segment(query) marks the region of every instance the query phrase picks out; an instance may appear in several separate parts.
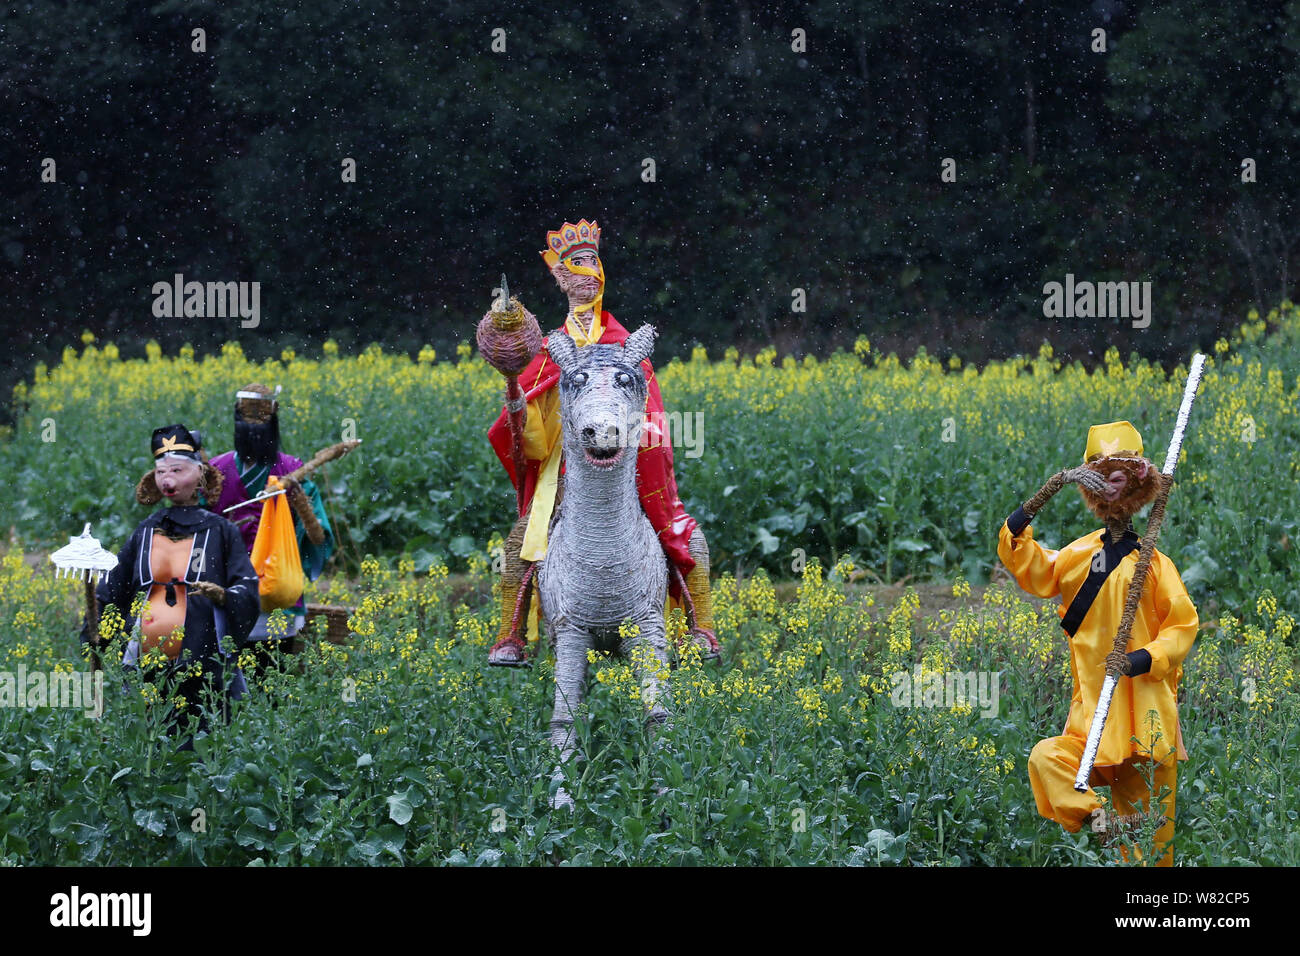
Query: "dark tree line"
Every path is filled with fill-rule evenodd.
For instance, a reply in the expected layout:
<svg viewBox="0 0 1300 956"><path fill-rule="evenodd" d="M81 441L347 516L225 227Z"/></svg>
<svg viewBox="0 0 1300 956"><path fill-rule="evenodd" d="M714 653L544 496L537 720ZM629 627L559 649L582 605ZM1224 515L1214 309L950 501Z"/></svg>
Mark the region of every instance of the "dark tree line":
<svg viewBox="0 0 1300 956"><path fill-rule="evenodd" d="M1132 2L811 2L789 10L768 4L688 2L501 10L482 0L421 4L321 0L289 10L269 0L113 5L73 0L7 7L0 32L0 166L7 200L0 215L0 276L8 385L89 329L131 351L152 336L168 350L237 338L252 355L308 347L331 335L346 347L378 339L400 349L467 340L501 270L546 323L558 323L560 304L537 255L546 229L585 214L606 228L607 308L664 326L666 351L692 344L825 351L866 333L876 345L910 353L918 344L975 358L1033 349L1044 336L1084 360L1111 345L1170 358L1236 324L1249 303L1266 308L1287 295L1300 265L1297 230L1300 3ZM1152 280L1155 321L1144 331L1117 320L1045 320L1041 286L1068 273L1091 280ZM150 286L182 272L187 279L260 281L262 321L254 330L228 320L167 321L152 316ZM41 183L42 158L56 160L57 183ZM956 160L957 182L939 181L943 158ZM357 160L357 182L341 182L343 158ZM1241 161L1255 160L1258 182L1241 183ZM806 290L807 313L791 313L793 289ZM205 30L206 53L192 51L192 29ZM1093 52L1095 29L1106 30L1106 53ZM506 52L492 52L495 29L505 30Z"/></svg>

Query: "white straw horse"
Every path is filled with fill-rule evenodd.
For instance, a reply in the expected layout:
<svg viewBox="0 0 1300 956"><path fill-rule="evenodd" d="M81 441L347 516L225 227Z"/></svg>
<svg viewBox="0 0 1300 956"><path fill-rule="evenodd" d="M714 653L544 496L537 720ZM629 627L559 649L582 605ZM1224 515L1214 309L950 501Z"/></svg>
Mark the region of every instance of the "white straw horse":
<svg viewBox="0 0 1300 956"><path fill-rule="evenodd" d="M551 335L548 344L551 357L561 371L559 388L565 473L564 492L549 530L547 550L537 572L541 608L554 638L556 694L549 732L563 764L576 750L574 716L585 694L589 648L613 650L636 661L632 648L641 645L649 649L637 671L643 699L651 723L664 723L669 716L661 696L661 677L668 669L664 611L669 571L662 546L640 503L636 483L636 469L648 388L641 362L651 354L656 333L651 325L643 325L621 345L591 345L579 349L567 334ZM551 805L572 807L572 797L560 786ZM625 620L637 625L637 635L620 639L619 627Z"/></svg>

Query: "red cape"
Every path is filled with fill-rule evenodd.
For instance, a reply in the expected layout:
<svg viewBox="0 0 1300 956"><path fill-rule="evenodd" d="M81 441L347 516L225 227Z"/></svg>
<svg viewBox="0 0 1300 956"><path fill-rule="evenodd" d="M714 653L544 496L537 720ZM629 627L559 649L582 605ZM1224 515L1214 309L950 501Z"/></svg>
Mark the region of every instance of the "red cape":
<svg viewBox="0 0 1300 956"><path fill-rule="evenodd" d="M637 462L637 483L639 499L667 555L685 576L696 564L689 554L688 543L697 522L687 514L678 495L673 468L671 444L663 442L663 435L650 439L653 443L640 447ZM519 383L527 401L533 401L555 386L561 374L544 347L519 376ZM515 487L519 487L512 456L508 414L503 406L499 417L488 430L489 441ZM647 417L664 424L664 407L652 364L647 359L642 362L648 385ZM603 311L604 332L597 344L623 344L629 336L628 332L608 311ZM541 461L527 458L523 477L525 507L531 502L536 488ZM567 334L561 329L551 334Z"/></svg>

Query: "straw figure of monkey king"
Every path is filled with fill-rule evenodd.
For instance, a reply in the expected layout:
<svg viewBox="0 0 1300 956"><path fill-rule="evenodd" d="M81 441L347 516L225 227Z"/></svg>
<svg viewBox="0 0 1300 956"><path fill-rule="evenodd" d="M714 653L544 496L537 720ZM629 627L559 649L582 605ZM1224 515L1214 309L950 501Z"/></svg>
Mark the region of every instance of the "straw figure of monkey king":
<svg viewBox="0 0 1300 956"><path fill-rule="evenodd" d="M1121 673L1086 792L1073 789L1107 667L1138 558L1139 540L1130 521L1141 508L1154 500L1168 478L1143 456L1142 438L1130 423L1122 421L1090 427L1083 465L1057 473L1007 519L1000 531L998 556L1024 590L1041 598L1061 597L1060 622L1069 640L1073 692L1064 734L1037 742L1029 756L1029 777L1039 813L1073 833L1088 825L1108 842L1133 832L1142 819L1141 801L1148 800L1148 812L1163 814L1164 822L1155 834L1159 866L1172 865L1177 760L1186 760L1175 700L1183 660L1191 648L1198 630L1198 616L1172 560L1156 549L1136 612L1127 652L1114 661ZM1036 543L1030 522L1047 501L1067 483L1077 483L1088 507L1106 526L1055 551ZM1113 812L1108 818L1096 786L1110 786ZM1166 787L1169 793L1157 812L1158 796Z"/></svg>

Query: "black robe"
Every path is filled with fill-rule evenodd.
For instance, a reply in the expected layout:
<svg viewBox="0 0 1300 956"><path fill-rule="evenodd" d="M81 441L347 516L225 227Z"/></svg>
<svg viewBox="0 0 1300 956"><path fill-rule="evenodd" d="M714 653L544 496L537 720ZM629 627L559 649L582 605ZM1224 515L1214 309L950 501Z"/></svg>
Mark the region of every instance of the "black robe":
<svg viewBox="0 0 1300 956"><path fill-rule="evenodd" d="M137 594L148 595L152 582L150 560L154 529L193 537L193 554L183 580L189 584L199 581L212 582L226 589L224 605L218 606L205 597L187 588L183 644L177 659L164 669L167 674L198 661L217 684L233 696L239 696L239 689L223 679L226 666L234 670L230 655L221 649L221 638L230 636L233 654L244 644L261 611L258 581L238 528L226 519L199 506L175 506L159 509L141 522L118 554L118 565L99 585L96 592L101 611L115 605L129 630L134 623L130 609ZM82 640L89 639L89 622L84 622Z"/></svg>

